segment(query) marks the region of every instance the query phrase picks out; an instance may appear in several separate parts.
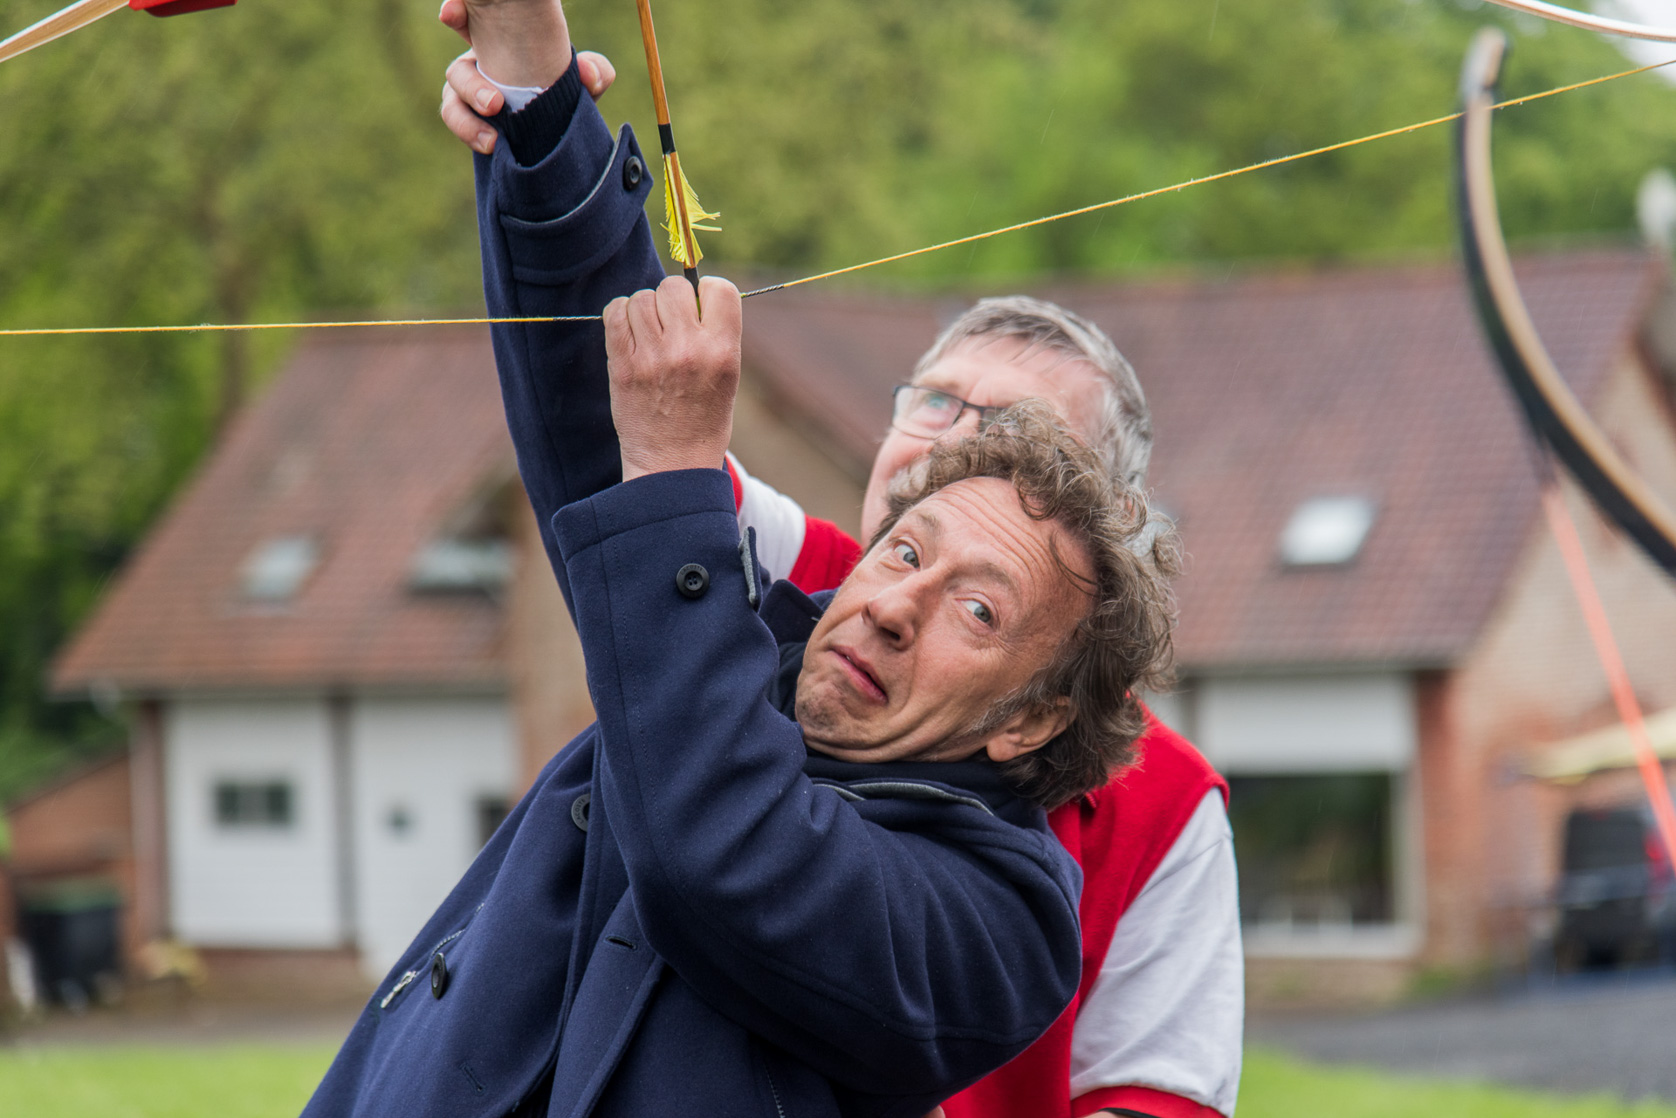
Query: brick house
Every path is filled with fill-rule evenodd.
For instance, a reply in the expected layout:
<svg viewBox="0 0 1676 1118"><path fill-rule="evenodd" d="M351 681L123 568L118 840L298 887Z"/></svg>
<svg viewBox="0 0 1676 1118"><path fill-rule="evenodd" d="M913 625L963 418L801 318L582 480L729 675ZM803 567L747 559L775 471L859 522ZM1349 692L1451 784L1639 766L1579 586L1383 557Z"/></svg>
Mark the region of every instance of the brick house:
<svg viewBox="0 0 1676 1118"><path fill-rule="evenodd" d="M544 762L591 718L578 648L516 477L485 330L441 329L320 337L303 346L258 403L238 419L58 659L53 684L60 693L120 697L133 708L133 740L127 755L12 808L18 873L51 882L67 841L85 864L120 818L123 858L100 872L123 892L126 947L172 937L200 949L217 978L240 983L282 973L341 988L383 973ZM817 511L854 518L831 494L854 489L826 460L786 437L748 394L739 411L740 450L776 464L762 471ZM122 816L90 806L94 781L124 805Z"/></svg>
<svg viewBox="0 0 1676 1118"><path fill-rule="evenodd" d="M1154 702L1231 776L1254 993L1327 985L1350 996L1393 993L1421 967L1466 967L1523 949L1529 908L1555 873L1558 820L1580 789L1528 777L1552 743L1612 723L1608 695L1539 517L1528 443L1479 337L1456 269L1442 264L1039 288L1104 325L1139 370L1155 414L1154 498L1179 523L1191 560L1180 585L1179 690ZM313 339L231 431L58 661L58 691L118 693L134 705L131 940L174 935L224 956L257 950L383 967L453 881L499 813L589 714L575 643L512 470L484 334L441 328ZM735 450L751 470L850 530L892 388L960 301L793 291L750 301ZM1638 251L1590 251L1532 256L1519 264L1538 325L1582 399L1659 491L1676 496L1676 446L1665 369L1676 368L1676 315L1663 270ZM1676 706L1676 589L1572 497L1640 694L1651 711Z"/></svg>
<svg viewBox="0 0 1676 1118"><path fill-rule="evenodd" d="M1250 978L1257 998L1327 988L1349 996L1394 994L1422 968L1468 969L1520 955L1557 869L1560 819L1571 804L1639 795L1621 768L1569 786L1529 778L1555 741L1614 722L1608 691L1540 515L1528 439L1479 333L1457 267L1437 264L1040 288L1039 292L1100 322L1138 370L1153 411L1157 441L1150 474L1154 501L1178 521L1190 559L1179 585L1178 691L1153 703L1231 777ZM1518 274L1548 347L1586 406L1666 500L1676 500L1676 435L1669 401L1676 356L1676 310L1664 266L1639 250L1552 253L1521 259ZM887 391L959 305L932 299L844 298L792 291L751 306L747 342L754 373L855 471L871 455L867 437L885 422ZM1572 492L1593 566L1643 702L1650 712L1676 706L1676 588Z"/></svg>

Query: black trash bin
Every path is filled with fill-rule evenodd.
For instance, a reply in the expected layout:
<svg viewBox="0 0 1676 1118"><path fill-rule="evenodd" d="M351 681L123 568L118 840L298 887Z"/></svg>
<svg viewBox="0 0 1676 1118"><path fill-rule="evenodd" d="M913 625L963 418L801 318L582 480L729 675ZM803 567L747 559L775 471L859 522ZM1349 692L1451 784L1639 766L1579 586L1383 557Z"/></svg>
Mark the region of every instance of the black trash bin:
<svg viewBox="0 0 1676 1118"><path fill-rule="evenodd" d="M20 929L34 959L38 983L44 997L75 1009L83 1008L118 980L121 972L120 935L121 896L115 885L103 879L71 879L19 889Z"/></svg>

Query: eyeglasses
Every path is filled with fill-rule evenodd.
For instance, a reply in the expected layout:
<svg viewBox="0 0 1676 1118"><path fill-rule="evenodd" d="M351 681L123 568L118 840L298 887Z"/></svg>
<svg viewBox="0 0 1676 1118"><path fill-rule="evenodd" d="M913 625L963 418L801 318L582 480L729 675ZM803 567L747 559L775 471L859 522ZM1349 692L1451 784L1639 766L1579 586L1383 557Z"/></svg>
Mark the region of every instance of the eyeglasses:
<svg viewBox="0 0 1676 1118"><path fill-rule="evenodd" d="M893 413L891 424L894 428L905 433L926 438L938 438L954 428L968 408L978 413L978 429L986 428L1006 408L999 406L984 406L971 403L938 390L914 385L900 385L893 390Z"/></svg>

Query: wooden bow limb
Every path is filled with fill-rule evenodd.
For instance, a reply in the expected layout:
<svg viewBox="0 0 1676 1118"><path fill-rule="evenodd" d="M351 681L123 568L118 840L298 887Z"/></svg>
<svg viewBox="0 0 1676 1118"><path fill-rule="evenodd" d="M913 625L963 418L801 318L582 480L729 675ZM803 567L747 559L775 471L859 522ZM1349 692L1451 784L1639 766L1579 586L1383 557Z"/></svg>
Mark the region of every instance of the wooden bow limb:
<svg viewBox="0 0 1676 1118"><path fill-rule="evenodd" d="M1486 29L1475 39L1462 80L1462 112L1457 131L1457 211L1464 265L1480 318L1505 377L1536 436L1548 445L1577 479L1604 514L1626 532L1662 569L1676 578L1676 515L1620 456L1571 391L1546 350L1520 294L1501 231L1491 167L1490 133L1495 87L1507 41L1498 30Z"/></svg>
<svg viewBox="0 0 1676 1118"><path fill-rule="evenodd" d="M159 17L233 5L237 0L76 0L78 1L0 42L0 64L44 44L83 28L125 7L148 12Z"/></svg>
<svg viewBox="0 0 1676 1118"><path fill-rule="evenodd" d="M1523 410L1534 438L1566 467L1603 514L1631 537L1666 573L1676 577L1676 516L1619 455L1572 393L1542 343L1521 296L1501 230L1492 175L1490 133L1498 79L1507 48L1507 38L1497 29L1484 29L1474 40L1460 79L1462 110L1457 132L1457 217L1464 265L1481 324L1505 378ZM1575 526L1543 453L1543 506L1619 713L1635 747L1640 772L1666 852L1676 865L1676 813L1664 772L1651 743L1633 686L1616 644Z"/></svg>
<svg viewBox="0 0 1676 1118"><path fill-rule="evenodd" d="M0 43L0 64L39 46L80 29L128 5L128 0L80 0L10 37Z"/></svg>
<svg viewBox="0 0 1676 1118"><path fill-rule="evenodd" d="M1661 42L1676 42L1676 27L1661 27L1598 16L1540 0L1490 0L1498 5L1544 19L1592 31Z"/></svg>

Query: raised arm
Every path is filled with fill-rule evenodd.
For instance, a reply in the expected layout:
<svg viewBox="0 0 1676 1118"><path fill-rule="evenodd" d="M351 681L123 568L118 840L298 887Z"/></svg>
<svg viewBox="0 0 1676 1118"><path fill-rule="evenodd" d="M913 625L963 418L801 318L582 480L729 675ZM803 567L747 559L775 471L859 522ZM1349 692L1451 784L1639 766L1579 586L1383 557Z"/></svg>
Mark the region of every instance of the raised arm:
<svg viewBox="0 0 1676 1118"><path fill-rule="evenodd" d="M944 804L919 799L851 801L841 789L811 780L799 727L769 704L764 685L780 668L777 642L749 605L728 478L718 469L648 474L561 511L554 526L569 565L603 755L594 793L623 854L637 919L652 948L711 1006L853 1091L924 1096L927 1106L1019 1054L1054 1022L1074 992L1080 969L1075 865L1046 831L1006 823L955 787ZM933 780L951 765L911 765L920 784Z"/></svg>
<svg viewBox="0 0 1676 1118"><path fill-rule="evenodd" d="M466 2L467 32L484 70L502 83L546 89L521 113L502 113L492 121L507 141L476 157L478 210L486 298L490 316L509 318L595 316L613 298L656 285L664 276L643 208L653 184L651 169L627 127L613 137L588 95L572 53L562 6L555 0ZM503 398L523 483L542 525L560 508L612 485L619 479L620 454L611 420L602 329L598 321L498 324L492 333ZM571 591L550 534L543 532L550 558L568 601Z"/></svg>
<svg viewBox="0 0 1676 1118"><path fill-rule="evenodd" d="M1053 1022L1072 995L1079 971L1075 868L1038 815L1006 823L972 793L932 785L957 767L938 764L885 766L898 780L917 779L924 798L854 802L830 784L862 776L863 767L823 761L837 775L824 786L811 778L801 732L769 701L768 686L782 666L771 624L794 626L798 616L760 617L752 606L727 474L714 466L727 439L738 367L738 296L729 284L707 280L702 324L683 281L674 279L606 309L606 329L625 483L560 511L553 524L573 587L593 700L600 718L601 766L593 793L624 856L639 925L660 957L713 1006L852 1090L940 1097L1017 1054Z"/></svg>

